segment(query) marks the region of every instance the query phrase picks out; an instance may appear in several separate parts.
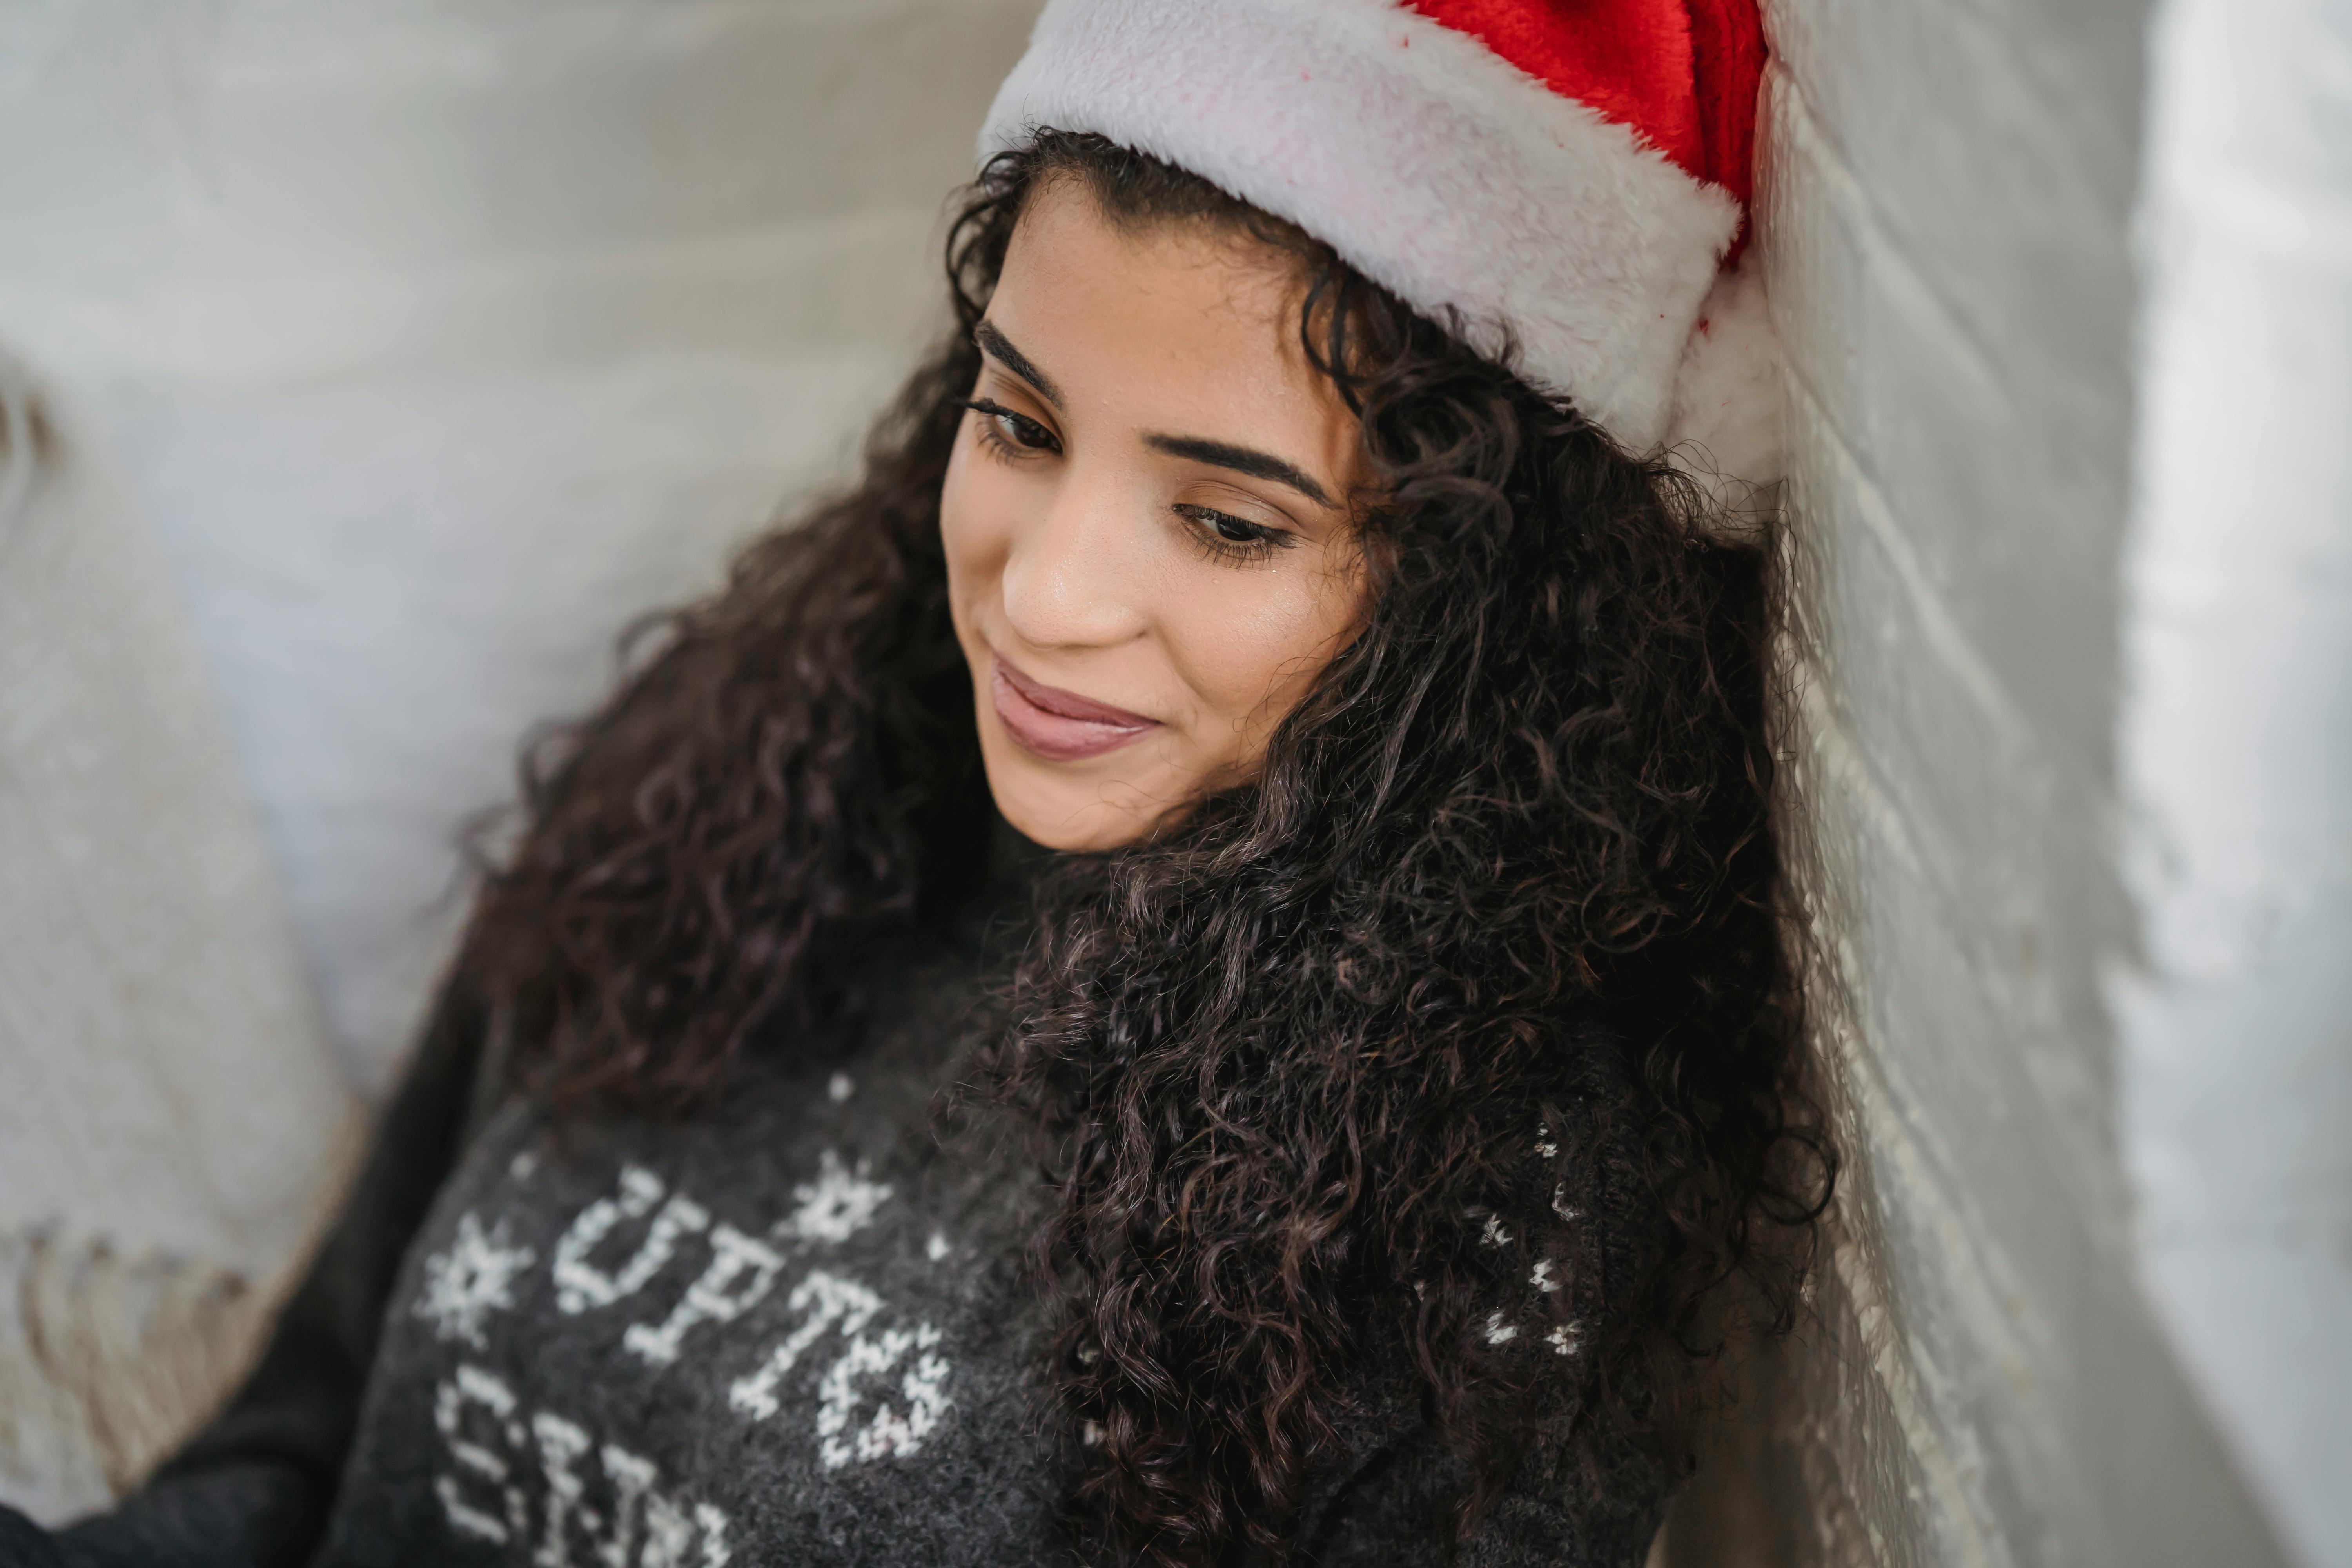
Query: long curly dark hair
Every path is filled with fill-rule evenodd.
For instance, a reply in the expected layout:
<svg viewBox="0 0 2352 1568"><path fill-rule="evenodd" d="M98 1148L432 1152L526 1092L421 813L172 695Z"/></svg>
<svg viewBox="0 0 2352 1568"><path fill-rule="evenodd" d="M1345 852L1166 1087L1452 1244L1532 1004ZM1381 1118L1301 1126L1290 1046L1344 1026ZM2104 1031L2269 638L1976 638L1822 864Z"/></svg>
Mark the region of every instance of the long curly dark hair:
<svg viewBox="0 0 2352 1568"><path fill-rule="evenodd" d="M1770 820L1768 552L1713 528L1698 490L1664 460L1637 458L1459 330L1417 314L1313 241L1185 173L1096 138L1048 131L986 167L952 224L948 259L957 325L877 427L858 487L744 552L722 593L665 619L605 709L527 754L522 836L486 881L445 1005L506 1009L528 1080L562 1101L688 1108L738 1059L855 1005L862 958L954 916L982 882L989 813L967 672L950 624L938 512L941 483L981 360L971 341L1028 195L1047 180L1078 181L1120 225L1211 225L1297 269L1302 342L1355 412L1381 499L1363 524L1377 587L1368 626L1273 736L1257 782L1201 800L1179 827L1109 854L1063 857L1037 891L1034 929L977 1069L982 1085L1027 1117L1057 1200L1036 1252L1060 1328L1044 1378L1063 1433L1070 1536L1089 1561L1203 1565L1279 1558L1380 1343L1402 1347L1423 1412L1462 1467L1449 1528L1469 1531L1535 1443L1594 1457L1639 1443L1673 1467L1696 1367L1738 1321L1773 1330L1788 1323L1834 1163L1802 1092L1801 1027Z"/></svg>

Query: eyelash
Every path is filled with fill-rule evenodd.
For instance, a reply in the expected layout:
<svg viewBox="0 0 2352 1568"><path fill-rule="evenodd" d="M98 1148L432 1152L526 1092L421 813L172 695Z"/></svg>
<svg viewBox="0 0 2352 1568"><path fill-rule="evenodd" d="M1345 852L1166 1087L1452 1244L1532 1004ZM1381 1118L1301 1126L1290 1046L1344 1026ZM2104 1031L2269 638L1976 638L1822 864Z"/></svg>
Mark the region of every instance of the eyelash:
<svg viewBox="0 0 2352 1568"><path fill-rule="evenodd" d="M1288 531L1265 527L1208 508L1181 502L1171 509L1192 525L1191 531L1197 545L1207 557L1234 563L1248 563L1265 561L1277 551L1290 548L1296 541ZM1227 539L1219 531L1221 524L1247 531L1249 537L1242 540Z"/></svg>
<svg viewBox="0 0 2352 1568"><path fill-rule="evenodd" d="M1286 531L1266 527L1205 507L1181 502L1171 509L1192 526L1190 531L1195 543L1206 557L1233 563L1263 562L1278 550L1290 548L1295 541ZM981 443L1002 460L1022 462L1060 451L1060 444L1042 424L987 398L964 399L962 406L982 416L976 427ZM1244 530L1248 536L1238 540L1223 537L1222 528Z"/></svg>
<svg viewBox="0 0 2352 1568"><path fill-rule="evenodd" d="M996 454L1010 460L1022 461L1037 455L1059 452L1059 443L1042 424L990 400L976 398L964 400L962 406L982 416L978 426L981 441ZM1008 434L1004 426L1011 425L1013 433Z"/></svg>

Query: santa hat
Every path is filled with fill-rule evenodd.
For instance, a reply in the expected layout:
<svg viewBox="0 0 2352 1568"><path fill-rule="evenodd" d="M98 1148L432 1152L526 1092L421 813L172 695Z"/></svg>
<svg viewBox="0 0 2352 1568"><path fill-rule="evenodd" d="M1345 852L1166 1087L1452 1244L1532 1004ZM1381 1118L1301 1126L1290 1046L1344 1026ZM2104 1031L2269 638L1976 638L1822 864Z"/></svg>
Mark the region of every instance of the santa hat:
<svg viewBox="0 0 2352 1568"><path fill-rule="evenodd" d="M1754 0L1051 0L990 111L979 143L982 160L1045 127L1094 133L1188 170L1329 244L1346 262L1425 313L1458 312L1475 338L1506 330L1520 345L1520 369L1638 453L1673 447L1695 467L1762 483L1780 477L1778 356L1757 280L1737 262L1750 191L1757 88L1766 51Z"/></svg>

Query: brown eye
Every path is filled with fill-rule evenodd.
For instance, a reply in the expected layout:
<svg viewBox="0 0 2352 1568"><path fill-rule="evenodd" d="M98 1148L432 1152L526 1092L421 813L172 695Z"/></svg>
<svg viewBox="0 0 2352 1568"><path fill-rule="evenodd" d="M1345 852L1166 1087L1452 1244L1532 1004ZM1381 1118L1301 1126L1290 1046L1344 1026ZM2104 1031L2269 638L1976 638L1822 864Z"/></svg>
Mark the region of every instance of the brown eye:
<svg viewBox="0 0 2352 1568"><path fill-rule="evenodd" d="M1055 444L1051 436L1041 424L1017 414L1008 412L995 416L1001 430L1019 445L1034 449L1049 448Z"/></svg>
<svg viewBox="0 0 2352 1568"><path fill-rule="evenodd" d="M982 416L992 437L1004 445L1023 450L1048 452L1060 450L1058 441L1045 426L1024 415L984 398L965 400L963 406Z"/></svg>
<svg viewBox="0 0 2352 1568"><path fill-rule="evenodd" d="M1200 545L1212 555L1232 561L1263 560L1276 550L1289 548L1296 538L1286 531L1255 523L1212 508L1181 503L1172 510L1188 521Z"/></svg>

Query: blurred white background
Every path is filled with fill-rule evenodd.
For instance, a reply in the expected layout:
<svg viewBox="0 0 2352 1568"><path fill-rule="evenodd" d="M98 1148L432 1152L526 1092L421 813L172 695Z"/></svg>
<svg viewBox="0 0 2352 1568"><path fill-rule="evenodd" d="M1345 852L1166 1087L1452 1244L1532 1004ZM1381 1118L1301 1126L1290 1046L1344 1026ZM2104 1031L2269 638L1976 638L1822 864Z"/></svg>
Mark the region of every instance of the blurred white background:
<svg viewBox="0 0 2352 1568"><path fill-rule="evenodd" d="M505 799L525 726L592 702L611 673L610 643L632 616L713 584L729 549L791 498L845 475L858 433L943 315L937 238L944 197L970 174L974 128L1025 37L1036 0L11 0L0 6L0 333L80 406L168 560L250 786L305 960L351 1080L373 1098L391 1075L454 918L451 843L465 815Z"/></svg>
<svg viewBox="0 0 2352 1568"><path fill-rule="evenodd" d="M456 841L467 816L509 797L515 748L530 725L594 702L627 622L716 584L731 545L850 469L858 434L945 315L938 239L986 101L1024 41L1034 0L0 0L0 347L28 363L36 386L0 377L11 410L45 405L51 439L14 429L0 470L0 1498L62 1519L131 1484L233 1379L365 1134L361 1110L393 1079L460 913Z"/></svg>

